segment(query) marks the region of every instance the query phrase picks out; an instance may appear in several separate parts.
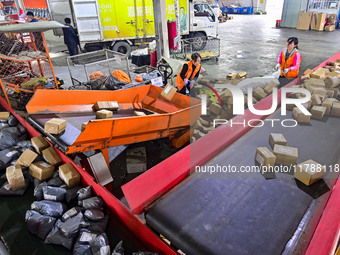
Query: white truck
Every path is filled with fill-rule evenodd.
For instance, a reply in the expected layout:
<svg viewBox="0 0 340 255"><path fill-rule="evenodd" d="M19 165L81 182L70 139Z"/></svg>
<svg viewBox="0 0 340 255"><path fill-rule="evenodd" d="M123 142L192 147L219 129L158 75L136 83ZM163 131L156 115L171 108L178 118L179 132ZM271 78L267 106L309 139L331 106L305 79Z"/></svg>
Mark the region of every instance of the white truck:
<svg viewBox="0 0 340 255"><path fill-rule="evenodd" d="M77 28L81 44L86 51L93 51L108 48L125 54L129 54L131 50L131 46L143 42L152 41L155 37L155 30L153 6L153 0L47 0L49 11L52 19L64 23L64 18L68 17L74 20ZM182 38L194 38L197 48L204 45L204 41L207 36L217 37L218 33L218 18L210 6L207 1L197 0L179 0L180 26L181 34ZM175 0L166 0L167 11L167 19L173 22L176 18L175 13ZM55 35L62 35L62 31L57 31Z"/></svg>

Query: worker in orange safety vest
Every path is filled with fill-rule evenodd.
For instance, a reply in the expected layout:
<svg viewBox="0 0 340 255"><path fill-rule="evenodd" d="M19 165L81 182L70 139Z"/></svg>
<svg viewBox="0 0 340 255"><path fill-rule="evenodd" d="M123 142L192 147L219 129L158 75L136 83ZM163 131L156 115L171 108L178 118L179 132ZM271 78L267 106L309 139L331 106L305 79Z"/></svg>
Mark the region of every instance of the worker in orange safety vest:
<svg viewBox="0 0 340 255"><path fill-rule="evenodd" d="M294 37L290 37L287 41L287 45L286 48L283 48L278 59L277 64L275 67L276 71L277 70L281 69L280 78L285 78L292 79L298 77L301 60L301 55L299 51L298 50L298 38Z"/></svg>
<svg viewBox="0 0 340 255"><path fill-rule="evenodd" d="M192 89L194 85L195 80L198 78L200 71L201 67L200 62L201 62L201 58L200 54L194 52L191 56L191 60L187 62L182 66L181 70L177 76L176 80L176 84L179 93L186 95L187 88L190 93L190 89Z"/></svg>

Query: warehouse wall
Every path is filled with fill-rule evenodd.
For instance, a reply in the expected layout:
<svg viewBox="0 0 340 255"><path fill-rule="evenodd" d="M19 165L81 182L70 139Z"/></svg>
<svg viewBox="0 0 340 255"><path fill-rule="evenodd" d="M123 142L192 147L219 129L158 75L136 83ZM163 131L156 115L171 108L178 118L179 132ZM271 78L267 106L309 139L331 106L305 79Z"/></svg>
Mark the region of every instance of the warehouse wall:
<svg viewBox="0 0 340 255"><path fill-rule="evenodd" d="M294 28L296 28L297 23L300 10L301 10L301 7L302 1L306 2L304 1L306 0L285 0L283 6L281 21L281 27Z"/></svg>

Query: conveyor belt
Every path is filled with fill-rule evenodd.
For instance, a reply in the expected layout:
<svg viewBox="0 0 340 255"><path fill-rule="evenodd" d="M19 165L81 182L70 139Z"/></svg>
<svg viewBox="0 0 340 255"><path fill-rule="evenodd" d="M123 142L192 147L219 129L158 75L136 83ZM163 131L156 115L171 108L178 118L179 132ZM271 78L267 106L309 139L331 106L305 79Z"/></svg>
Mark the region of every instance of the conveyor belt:
<svg viewBox="0 0 340 255"><path fill-rule="evenodd" d="M306 237L302 233L307 228L310 232L318 218L334 184L337 173L327 173L324 179L308 187L293 178L292 173L277 173L275 179L266 179L259 173L227 173L216 174L202 173L196 173L179 185L151 208L146 216L147 224L157 232L163 235L177 247L188 254L265 254L272 255L281 253L294 234L302 239ZM312 159L322 164L333 165L339 162L340 148L339 133L340 118L326 117L321 121L311 119L311 124L290 128L283 128L278 121L272 129L270 121L260 128L254 128L208 162L206 166L225 165L238 166L253 166L256 148L264 146L270 148L268 140L271 132L284 134L290 146L299 147L299 156L298 163ZM281 113L277 112L268 118L273 119L282 119ZM316 217L310 217L306 214L307 210ZM292 118L290 111L285 118ZM304 216L304 221L297 227ZM293 250L297 247L289 247Z"/></svg>

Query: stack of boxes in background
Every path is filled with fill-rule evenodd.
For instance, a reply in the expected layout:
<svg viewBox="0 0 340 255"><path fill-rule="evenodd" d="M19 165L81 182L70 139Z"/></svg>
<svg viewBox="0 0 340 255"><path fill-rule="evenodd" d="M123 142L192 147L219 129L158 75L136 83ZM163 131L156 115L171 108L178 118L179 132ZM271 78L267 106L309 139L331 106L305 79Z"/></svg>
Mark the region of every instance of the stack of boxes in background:
<svg viewBox="0 0 340 255"><path fill-rule="evenodd" d="M334 31L336 27L337 15L335 14L331 14L327 15L327 13L307 12L300 12L299 15L297 26L296 28L300 30L308 30L325 31Z"/></svg>

